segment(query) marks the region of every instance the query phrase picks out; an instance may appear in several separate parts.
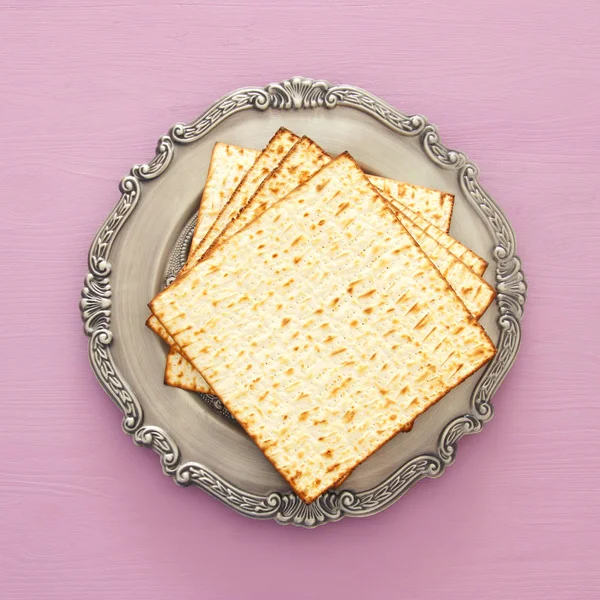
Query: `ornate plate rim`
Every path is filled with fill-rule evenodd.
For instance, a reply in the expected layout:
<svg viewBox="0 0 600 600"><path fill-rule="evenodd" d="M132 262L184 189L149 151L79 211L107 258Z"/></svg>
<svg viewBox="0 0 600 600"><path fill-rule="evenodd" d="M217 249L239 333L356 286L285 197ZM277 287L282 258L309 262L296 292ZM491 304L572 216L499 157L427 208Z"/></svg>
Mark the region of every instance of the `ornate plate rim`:
<svg viewBox="0 0 600 600"><path fill-rule="evenodd" d="M515 360L520 346L522 317L527 288L516 246L515 234L502 210L480 184L477 166L462 153L449 149L441 143L438 128L421 115L406 115L365 90L351 85L333 85L326 81L300 77L292 78L263 87L246 87L225 95L189 124L178 123L159 139L154 158L149 163L136 165L120 182L120 199L94 238L88 256L88 269L80 303L85 334L90 337L88 350L91 366L101 385L123 414L123 429L137 445L153 449L159 456L164 473L183 486L195 484L242 515L258 519L274 519L277 523L313 527L349 516L368 516L383 510L399 499L413 484L425 477L439 477L455 459L458 441L465 435L479 432L493 416L492 397ZM122 226L133 212L142 195L142 183L158 178L173 160L175 144L188 144L199 140L231 115L247 109L309 110L319 106L332 109L337 106L351 107L373 117L400 135L419 136L423 151L438 166L456 172L461 190L478 211L495 241L493 253L496 263L495 282L500 333L497 355L484 371L472 393L470 413L452 419L441 432L435 453L417 456L402 465L382 482L370 489L357 493L347 490L328 492L308 506L293 493L260 495L250 493L230 483L213 471L196 462L182 462L179 449L169 433L160 427L145 424L142 406L120 374L112 358L110 256L112 245Z"/></svg>

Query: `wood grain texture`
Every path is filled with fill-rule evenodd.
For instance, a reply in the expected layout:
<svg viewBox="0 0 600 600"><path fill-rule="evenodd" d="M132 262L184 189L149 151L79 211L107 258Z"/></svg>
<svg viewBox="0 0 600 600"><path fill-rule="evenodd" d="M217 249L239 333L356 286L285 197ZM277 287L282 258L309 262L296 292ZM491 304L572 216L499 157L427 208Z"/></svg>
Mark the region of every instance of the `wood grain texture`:
<svg viewBox="0 0 600 600"><path fill-rule="evenodd" d="M598 314L600 234L600 142L598 3L594 1L517 2L353 0L286 2L95 0L30 1L0 0L0 173L0 271L5 279L2 289L0 440L0 597L17 600L161 598L313 598L317 586L326 595L345 598L592 599L600 597L598 499L600 488ZM504 208L515 227L530 286L521 355L495 399L496 417L481 435L461 441L457 463L439 480L422 482L390 510L367 520L350 519L311 532L243 519L198 490L182 490L161 474L154 453L137 449L120 430L118 414L89 370L77 305L91 237L117 199L117 182L133 164L150 158L157 138L174 122L193 118L220 95L238 86L264 84L297 74L361 85L408 112L421 112L440 126L445 142L466 152L480 165L483 182ZM312 580L305 594L289 592L299 573Z"/></svg>

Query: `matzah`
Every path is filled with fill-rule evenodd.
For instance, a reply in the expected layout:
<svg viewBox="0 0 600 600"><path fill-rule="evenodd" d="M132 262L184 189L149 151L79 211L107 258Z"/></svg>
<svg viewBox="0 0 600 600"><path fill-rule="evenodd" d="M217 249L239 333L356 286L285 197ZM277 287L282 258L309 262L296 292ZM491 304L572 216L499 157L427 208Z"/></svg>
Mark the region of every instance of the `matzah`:
<svg viewBox="0 0 600 600"><path fill-rule="evenodd" d="M190 368L190 363L174 348L170 348L167 358L164 383L169 385L190 391L206 393L212 393L211 389L197 369Z"/></svg>
<svg viewBox="0 0 600 600"><path fill-rule="evenodd" d="M206 182L199 206L197 220L190 247L192 250L198 246L237 187L260 153L255 150L218 142L213 149ZM181 271L187 270L189 263L189 258Z"/></svg>
<svg viewBox="0 0 600 600"><path fill-rule="evenodd" d="M280 128L259 155L225 205L201 242L193 249L188 258L188 263L193 264L198 261L218 236L222 230L246 203L255 192L263 181L297 142L301 138L284 128Z"/></svg>
<svg viewBox="0 0 600 600"><path fill-rule="evenodd" d="M178 346L170 335L153 314L147 320L145 324L165 342L170 346L167 357L164 378L164 384L190 391L211 394L215 394L198 370L182 355Z"/></svg>
<svg viewBox="0 0 600 600"><path fill-rule="evenodd" d="M340 156L238 233L151 302L149 306L182 350L269 459L305 502L310 502L331 487L399 431L409 429L417 416L494 356L494 345L348 154Z"/></svg>
<svg viewBox="0 0 600 600"><path fill-rule="evenodd" d="M391 179L375 176L369 176L370 181L377 187L393 197L401 197L404 205L415 211L427 216L427 220L448 234L451 221L454 202L454 198L452 194Z"/></svg>

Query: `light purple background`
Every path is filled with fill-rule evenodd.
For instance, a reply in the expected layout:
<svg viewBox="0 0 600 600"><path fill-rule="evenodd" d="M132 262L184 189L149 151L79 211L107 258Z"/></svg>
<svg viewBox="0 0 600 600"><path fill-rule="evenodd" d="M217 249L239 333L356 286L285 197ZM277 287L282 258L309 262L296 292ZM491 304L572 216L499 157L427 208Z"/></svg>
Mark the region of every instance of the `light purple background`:
<svg viewBox="0 0 600 600"><path fill-rule="evenodd" d="M295 7L283 0L167 2L134 0L0 1L0 272L2 276L0 345L0 597L13 600L314 598L381 599L590 599L599 597L600 507L599 383L600 201L600 51L598 1L475 1L309 0ZM520 357L495 399L496 416L483 433L461 441L457 461L441 479L422 482L390 510L367 520L350 519L312 531L245 520L198 490L179 488L161 474L155 454L136 448L120 429L120 415L96 383L89 367L77 304L92 236L118 198L117 183L133 164L150 158L157 138L175 121L192 119L219 96L238 86L264 84L298 74L362 86L408 112L421 112L441 127L444 142L465 152L481 166L483 182L505 210L515 228L530 288Z"/></svg>

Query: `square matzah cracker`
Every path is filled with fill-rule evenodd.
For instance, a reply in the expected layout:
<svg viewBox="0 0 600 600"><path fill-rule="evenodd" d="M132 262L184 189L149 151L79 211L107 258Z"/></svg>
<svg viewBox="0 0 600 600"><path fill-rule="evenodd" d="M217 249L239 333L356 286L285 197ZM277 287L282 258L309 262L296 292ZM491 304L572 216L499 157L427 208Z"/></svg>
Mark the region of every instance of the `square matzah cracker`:
<svg viewBox="0 0 600 600"><path fill-rule="evenodd" d="M410 428L415 417L493 357L495 350L491 341L348 154L341 156L258 218L150 303L151 310L260 448L305 502L313 501L397 433Z"/></svg>

